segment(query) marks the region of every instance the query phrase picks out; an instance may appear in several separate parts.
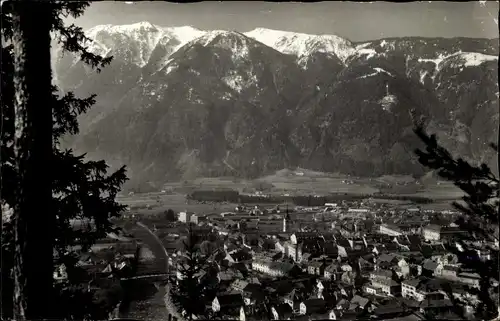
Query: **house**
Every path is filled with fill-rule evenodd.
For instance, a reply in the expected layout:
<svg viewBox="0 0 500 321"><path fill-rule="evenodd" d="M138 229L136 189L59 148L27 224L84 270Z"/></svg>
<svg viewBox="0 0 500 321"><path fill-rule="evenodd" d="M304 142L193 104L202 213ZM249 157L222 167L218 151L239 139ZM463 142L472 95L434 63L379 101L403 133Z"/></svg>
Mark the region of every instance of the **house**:
<svg viewBox="0 0 500 321"><path fill-rule="evenodd" d="M430 277L434 276L437 274L438 268L440 264L432 260L428 259L426 259L421 266L422 268L422 275Z"/></svg>
<svg viewBox="0 0 500 321"><path fill-rule="evenodd" d="M288 304L283 303L275 306L271 307L271 311L273 318L271 319L276 320L288 320L292 317L293 313L292 307Z"/></svg>
<svg viewBox="0 0 500 321"><path fill-rule="evenodd" d="M441 299L425 300L421 301L419 307L421 313L431 313L434 315L444 314L445 316L444 318L436 317L442 320L452 320L455 318L447 313L452 312L453 307L453 303L449 300L444 298L445 299Z"/></svg>
<svg viewBox="0 0 500 321"><path fill-rule="evenodd" d="M368 274L372 271L374 270L374 265L373 261L368 260L362 257L358 259L358 266L360 271L362 275Z"/></svg>
<svg viewBox="0 0 500 321"><path fill-rule="evenodd" d="M265 299L265 294L262 288L259 284L253 283L251 283L246 286L242 292L243 297L245 305L247 306L251 306L253 305L257 302L263 302Z"/></svg>
<svg viewBox="0 0 500 321"><path fill-rule="evenodd" d="M278 241L274 239L268 238L264 238L266 239L260 239L259 241L259 245L263 250L267 251L274 250L282 252L285 252L285 249L283 245Z"/></svg>
<svg viewBox="0 0 500 321"><path fill-rule="evenodd" d="M440 239L443 240L448 240L446 241L462 239L468 235L468 231L458 228L460 227L454 226L445 226L447 227L442 227L440 231Z"/></svg>
<svg viewBox="0 0 500 321"><path fill-rule="evenodd" d="M294 288L287 293L281 297L282 300L284 304L288 304L293 310L295 302L298 298L298 294Z"/></svg>
<svg viewBox="0 0 500 321"><path fill-rule="evenodd" d="M294 244L296 245L306 240L315 240L323 238L317 233L315 232L298 232L290 235L290 241Z"/></svg>
<svg viewBox="0 0 500 321"><path fill-rule="evenodd" d="M410 267L407 261L401 255L383 253L376 260L377 264L377 268L380 268L389 270L393 270L401 277L407 277L410 272Z"/></svg>
<svg viewBox="0 0 500 321"><path fill-rule="evenodd" d="M422 232L423 236L426 241L439 241L441 236L441 226L435 225L436 224L431 224L423 228Z"/></svg>
<svg viewBox="0 0 500 321"><path fill-rule="evenodd" d="M365 244L364 240L361 238L349 238L348 241L352 250L359 251L363 250L366 247Z"/></svg>
<svg viewBox="0 0 500 321"><path fill-rule="evenodd" d="M346 272L351 272L353 271L353 267L348 263L342 263L340 267L341 271Z"/></svg>
<svg viewBox="0 0 500 321"><path fill-rule="evenodd" d="M232 288L236 291L242 292L247 287L249 283L243 280L236 280L231 284L231 288Z"/></svg>
<svg viewBox="0 0 500 321"><path fill-rule="evenodd" d="M460 229L460 228L452 226L441 226L432 224L423 228L423 236L426 241L439 241L444 239L448 240L459 239L467 235L468 232Z"/></svg>
<svg viewBox="0 0 500 321"><path fill-rule="evenodd" d="M405 278L409 276L410 272L410 266L407 261L404 258L398 257L396 259L396 264L394 268L393 269L400 278Z"/></svg>
<svg viewBox="0 0 500 321"><path fill-rule="evenodd" d="M244 304L242 296L239 294L226 294L222 295L219 295L214 298L212 302L212 311L215 313L225 315L234 316L238 316L240 321L245 321L246 319L244 308Z"/></svg>
<svg viewBox="0 0 500 321"><path fill-rule="evenodd" d="M207 216L208 215L196 214L192 214L189 219L191 223L198 224L202 224L200 223L206 222L208 221Z"/></svg>
<svg viewBox="0 0 500 321"><path fill-rule="evenodd" d="M405 310L399 302L395 301L391 301L387 303L386 303L375 308L373 312L372 313L377 319L388 320L386 319L402 316L405 314Z"/></svg>
<svg viewBox="0 0 500 321"><path fill-rule="evenodd" d="M348 211L348 213L358 215L362 214L366 215L367 214L371 211L370 210L365 208L349 208Z"/></svg>
<svg viewBox="0 0 500 321"><path fill-rule="evenodd" d="M308 274L312 275L316 275L320 276L324 274L325 266L326 265L322 262L314 261L313 262L309 262L307 265L307 268Z"/></svg>
<svg viewBox="0 0 500 321"><path fill-rule="evenodd" d="M338 248L336 244L333 240L328 240L324 243L323 248L323 254L327 256L332 258L336 258L339 254L339 252Z"/></svg>
<svg viewBox="0 0 500 321"><path fill-rule="evenodd" d="M369 307L370 303L370 300L366 298L362 297L358 295L356 295L350 300L350 304L348 309L352 311L367 311Z"/></svg>
<svg viewBox="0 0 500 321"><path fill-rule="evenodd" d="M429 300L438 300L443 298L443 294L441 291L441 284L443 283L438 280L423 277L419 278L414 278L402 281L401 288L401 293L404 298L410 298L418 301Z"/></svg>
<svg viewBox="0 0 500 321"><path fill-rule="evenodd" d="M344 283L345 284L350 285L354 285L355 283L355 273L354 273L350 271L345 271L347 272L343 272L340 277L340 281Z"/></svg>
<svg viewBox="0 0 500 321"><path fill-rule="evenodd" d="M418 313L412 313L412 314L404 316L397 317L388 319L389 318L384 318L385 321L418 321L425 320L424 316Z"/></svg>
<svg viewBox="0 0 500 321"><path fill-rule="evenodd" d="M309 261L312 257L313 256L309 253L303 253L302 256L301 262L304 263L310 262Z"/></svg>
<svg viewBox="0 0 500 321"><path fill-rule="evenodd" d="M408 240L408 244L407 245L409 249L409 251L414 252L419 252L421 248L422 241L420 235L406 235L406 239Z"/></svg>
<svg viewBox="0 0 500 321"><path fill-rule="evenodd" d="M346 258L347 256L348 258L348 253L351 252L351 245L347 239L343 237L338 237L336 242L337 244L337 250L338 256Z"/></svg>
<svg viewBox="0 0 500 321"><path fill-rule="evenodd" d="M383 224L379 226L379 233L391 236L399 236L403 235L403 234L400 228L393 225Z"/></svg>
<svg viewBox="0 0 500 321"><path fill-rule="evenodd" d="M245 234L242 235L242 244L248 247L258 247L259 245L260 239L260 235L258 234L258 230L250 230L248 226L250 222L246 222L247 226L245 230Z"/></svg>
<svg viewBox="0 0 500 321"><path fill-rule="evenodd" d="M219 312L223 310L223 309L235 307L240 308L238 307L243 306L243 300L241 295L239 294L225 294L221 295L218 295L213 299L212 304L212 311L215 312Z"/></svg>
<svg viewBox="0 0 500 321"><path fill-rule="evenodd" d="M395 295L401 292L401 287L399 283L392 279L393 274L392 271L386 270L378 270L370 273L371 288L375 288L378 294L383 294L391 296Z"/></svg>
<svg viewBox="0 0 500 321"><path fill-rule="evenodd" d="M477 294L475 294L471 293L465 285L458 283L454 283L450 282L451 292L454 298L459 300L463 302L470 302L474 303L474 304L479 302L479 298Z"/></svg>
<svg viewBox="0 0 500 321"><path fill-rule="evenodd" d="M379 269L392 269L396 263L397 259L397 258L396 254L392 253L383 253L376 257L375 263L376 261L376 268Z"/></svg>
<svg viewBox="0 0 500 321"><path fill-rule="evenodd" d="M190 222L192 214L193 215L195 214L192 212L182 211L184 212L179 212L178 219L180 222L184 222L185 223Z"/></svg>
<svg viewBox="0 0 500 321"><path fill-rule="evenodd" d="M65 265L66 264L62 264L58 266L53 273L53 277L56 282L63 282L67 280L68 278L67 269Z"/></svg>
<svg viewBox="0 0 500 321"><path fill-rule="evenodd" d="M256 271L272 276L276 277L280 277L292 275L300 272L300 268L293 264L286 262L276 262L266 259L256 259L258 260L253 260L252 265L252 270Z"/></svg>
<svg viewBox="0 0 500 321"><path fill-rule="evenodd" d="M295 262L299 262L302 261L302 244L295 244L292 242L286 242L283 244L284 250L284 254L285 252L286 257L292 258Z"/></svg>
<svg viewBox="0 0 500 321"><path fill-rule="evenodd" d="M310 316L319 315L326 316L325 320L326 319L333 320L337 319L333 310L334 309L328 309L326 301L322 299L310 299L304 301L300 303L299 312L300 315L306 315Z"/></svg>
<svg viewBox="0 0 500 321"><path fill-rule="evenodd" d="M315 239L306 239L299 242L298 247L300 247L302 252L302 254L309 253L312 255L316 255L318 256L323 254L323 246L325 242L322 238L317 238Z"/></svg>
<svg viewBox="0 0 500 321"><path fill-rule="evenodd" d="M380 287L376 286L372 286L371 284L365 284L367 285L363 285L363 291L368 294L371 295L376 295L380 293L381 291Z"/></svg>
<svg viewBox="0 0 500 321"><path fill-rule="evenodd" d="M339 271L340 270L337 264L333 263L324 268L324 278L328 280L337 280L337 274Z"/></svg>
<svg viewBox="0 0 500 321"><path fill-rule="evenodd" d="M438 260L443 256L448 253L450 252L446 250L446 249L443 244L439 243L435 244L422 244L420 250L423 256L427 258L430 258L434 260Z"/></svg>
<svg viewBox="0 0 500 321"><path fill-rule="evenodd" d="M471 273L463 272L458 274L458 281L461 283L463 283L475 288L480 288L480 283L481 277L480 275L476 273Z"/></svg>
<svg viewBox="0 0 500 321"><path fill-rule="evenodd" d="M325 288L323 284L319 278L316 283L316 291L318 295L318 299L321 296L324 289Z"/></svg>
<svg viewBox="0 0 500 321"><path fill-rule="evenodd" d="M456 280L460 271L460 267L456 265L446 265L440 264L436 269L438 273L436 274L439 276L446 279Z"/></svg>
<svg viewBox="0 0 500 321"><path fill-rule="evenodd" d="M345 297L342 297L337 300L334 306L336 310L340 311L344 311L349 309L350 303Z"/></svg>

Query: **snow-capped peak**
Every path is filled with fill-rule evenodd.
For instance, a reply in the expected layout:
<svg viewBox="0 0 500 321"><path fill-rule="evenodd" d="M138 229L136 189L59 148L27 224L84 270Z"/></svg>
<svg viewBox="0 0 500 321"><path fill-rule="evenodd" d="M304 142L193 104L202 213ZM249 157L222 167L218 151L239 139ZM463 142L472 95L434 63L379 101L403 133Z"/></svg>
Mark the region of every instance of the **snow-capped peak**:
<svg viewBox="0 0 500 321"><path fill-rule="evenodd" d="M175 36L183 44L188 42L205 34L207 32L198 29L191 26L183 26L179 27L167 27L162 29Z"/></svg>
<svg viewBox="0 0 500 321"><path fill-rule="evenodd" d="M98 25L86 31L86 35L93 41L89 46L89 50L94 53L105 56L109 54L121 57L141 67L145 66L148 62L154 49L158 46L163 46L168 53L167 57L181 46L190 41L198 37L202 36L205 32L189 26L173 27L160 27L149 22L141 22L127 25Z"/></svg>
<svg viewBox="0 0 500 321"><path fill-rule="evenodd" d="M233 61L244 59L248 57L249 51L257 42L241 33L234 31L216 30L212 30L207 32L200 37L193 40L192 42L195 42L204 46L208 46L208 45L219 48L224 49L230 50L232 54Z"/></svg>
<svg viewBox="0 0 500 321"><path fill-rule="evenodd" d="M314 52L333 53L338 56L341 61L345 62L349 56L353 54L355 50L350 41L335 35L329 35L325 34L321 35L315 35L276 30L263 28L258 28L244 34L247 36L253 38L260 42L265 44L285 54L292 54L298 56L299 58L308 56Z"/></svg>
<svg viewBox="0 0 500 321"><path fill-rule="evenodd" d="M124 25L113 25L109 24L103 25L98 25L89 29L85 32L87 36L92 39L96 38L99 34L103 32L110 33L122 33L127 34L141 31L154 32L159 32L160 28L148 22L141 22L132 24Z"/></svg>
<svg viewBox="0 0 500 321"><path fill-rule="evenodd" d="M218 36L227 37L231 37L234 39L241 39L244 41L246 40L244 35L236 31L217 30L214 30L206 32L201 37L196 40L200 41L203 45L207 45L217 38Z"/></svg>

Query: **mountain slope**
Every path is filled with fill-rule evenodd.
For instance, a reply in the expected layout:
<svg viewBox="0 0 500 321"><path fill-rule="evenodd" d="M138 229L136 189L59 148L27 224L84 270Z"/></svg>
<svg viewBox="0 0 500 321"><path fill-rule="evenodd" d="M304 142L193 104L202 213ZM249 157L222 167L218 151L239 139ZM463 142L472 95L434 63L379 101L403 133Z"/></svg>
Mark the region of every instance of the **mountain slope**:
<svg viewBox="0 0 500 321"><path fill-rule="evenodd" d="M82 134L67 141L69 145L94 157L103 157L117 165L128 163L133 177L160 181L206 175L231 175L254 176L285 167L300 167L359 175L402 174L419 174L422 170L413 158L412 151L418 144L412 131L412 117L425 117L430 130L439 134L446 146L463 156L485 161L491 159L485 144L494 138L498 121L498 89L497 85L498 47L494 41L483 39L397 38L355 43L334 35L307 35L259 28L244 34L232 31L201 31L190 27L162 28L145 23L129 26L98 26L88 31L95 52L115 56L114 62L100 74L93 73L73 57L57 57L57 77L65 90L74 90L80 95L98 93L97 107L81 118Z"/></svg>

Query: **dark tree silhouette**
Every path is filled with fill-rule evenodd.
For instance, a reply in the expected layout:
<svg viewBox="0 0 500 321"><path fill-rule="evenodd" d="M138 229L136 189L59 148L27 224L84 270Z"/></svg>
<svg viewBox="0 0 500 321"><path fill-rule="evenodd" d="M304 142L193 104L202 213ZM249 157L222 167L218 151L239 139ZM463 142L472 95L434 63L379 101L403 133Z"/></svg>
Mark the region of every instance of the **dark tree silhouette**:
<svg viewBox="0 0 500 321"><path fill-rule="evenodd" d="M500 214L500 192L499 179L486 164L475 166L460 158L456 159L443 147L438 143L436 136L427 134L422 123L417 123L415 132L425 145L425 151L419 149L415 151L421 164L436 171L439 176L453 183L465 193L462 199L462 204L454 201L453 206L463 214L457 222L460 228L467 230L473 238L493 240L492 236L497 228ZM462 243L463 252L457 251L463 264L476 269L481 277L480 288L476 293L482 301L476 312L478 319L489 320L498 315L498 307L490 292L490 278L498 278L499 274L498 265L498 250L491 249L493 261L484 262L464 255L467 250L467 245ZM492 148L499 154L498 145L491 144Z"/></svg>
<svg viewBox="0 0 500 321"><path fill-rule="evenodd" d="M177 217L175 213L172 209L168 209L168 210L164 212L164 216L167 221L171 222L175 222L177 219Z"/></svg>
<svg viewBox="0 0 500 321"><path fill-rule="evenodd" d="M111 61L111 57L103 58L87 52L85 45L86 38L81 28L74 25L65 26L61 17L82 15L89 2L48 1L44 2L12 2L2 5L1 20L1 29L4 40L2 48L1 93L1 166L2 238L2 319L13 318L14 305L13 296L17 293L18 318L39 319L43 317L54 319L104 319L108 313L94 303L93 296L81 282L76 265L77 259L71 245L81 245L84 251L113 229L110 218L117 216L125 208L115 201L115 196L126 179L124 167L108 176L105 161L85 161L83 156L74 156L71 150L62 150L59 143L61 136L78 133L77 115L87 111L94 103L95 95L81 100L70 92L61 97L56 87L51 85L50 52L50 30L66 51L79 55L82 61L99 70ZM34 142L36 132L39 146L37 163L31 167L16 160L26 159L21 149ZM52 278L53 267L63 263L67 266L69 280L54 286ZM69 221L76 218L93 222L93 229L74 231ZM39 179L35 191L24 188L32 179ZM20 130L22 142L15 136L16 129ZM23 194L16 193L18 185L23 188ZM27 226L30 233L20 234ZM36 249L29 246L29 242L35 242ZM33 124L35 117L41 124ZM23 114L21 108L30 111ZM14 278L17 284L14 292Z"/></svg>
<svg viewBox="0 0 500 321"><path fill-rule="evenodd" d="M183 241L184 249L184 254L178 263L178 272L180 277L172 285L170 293L172 301L179 310L185 314L187 320L192 321L194 316L201 316L207 318L209 317L208 312L205 307L205 299L209 293L211 288L208 284L210 280L204 283L200 273L209 271L209 261L210 257L202 254L198 242L198 238L190 223L187 229L188 234L187 239Z"/></svg>

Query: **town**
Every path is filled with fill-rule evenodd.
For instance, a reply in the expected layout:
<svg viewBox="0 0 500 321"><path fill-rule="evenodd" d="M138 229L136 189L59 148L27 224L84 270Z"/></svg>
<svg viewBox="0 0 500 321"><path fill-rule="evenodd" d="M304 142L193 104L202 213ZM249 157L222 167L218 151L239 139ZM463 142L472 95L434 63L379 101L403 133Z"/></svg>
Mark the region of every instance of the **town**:
<svg viewBox="0 0 500 321"><path fill-rule="evenodd" d="M429 318L443 320L471 320L481 303L481 276L473 262L489 262L497 266L493 252L498 249L498 226L489 239L471 236L454 224L461 215L455 211L422 209L419 205L395 205L368 198L361 200L340 200L336 203L326 203L321 206L296 206L292 204L236 205L232 211L199 213L169 210L155 215L140 215L130 208L116 224L121 227L124 235L112 235L95 245L91 253L83 253L79 264L94 273L89 286L102 286L103 282L112 282L112 275L119 275L120 280L141 280L140 288L166 288L162 293L165 319L170 321L186 319L184 311L179 311L169 297L169 285L183 279L178 268L184 260L185 240L194 232L201 252L210 259L202 273L197 274L198 282L209 281L217 289L204 303L208 312L217 319L236 320L421 320ZM498 302L498 279L490 277L487 296ZM464 256L473 264L463 264Z"/></svg>

